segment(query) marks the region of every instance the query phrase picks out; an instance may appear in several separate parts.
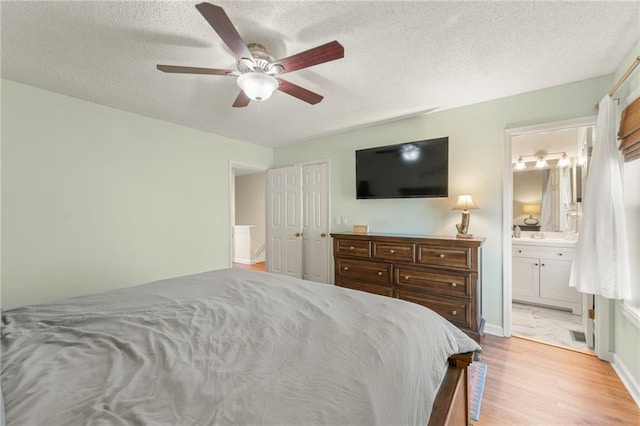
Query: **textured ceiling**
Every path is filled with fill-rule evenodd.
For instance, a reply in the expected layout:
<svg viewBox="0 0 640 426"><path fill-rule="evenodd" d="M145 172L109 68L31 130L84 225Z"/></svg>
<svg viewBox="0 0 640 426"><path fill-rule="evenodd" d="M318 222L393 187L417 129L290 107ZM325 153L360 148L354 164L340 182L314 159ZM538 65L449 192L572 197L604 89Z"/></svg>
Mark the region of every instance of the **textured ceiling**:
<svg viewBox="0 0 640 426"><path fill-rule="evenodd" d="M194 6L198 2L104 1L1 2L1 77L108 106L263 145L280 146L373 123L485 101L612 73L640 35L640 1L566 2L453 2L312 1L258 2L236 1L214 2L223 7L245 42L262 42L277 59L338 39L345 49L345 58L288 74L286 79L326 97L315 107L278 91L269 100L239 109L230 107L238 92L234 77L168 74L155 70L156 63L217 68L235 68L234 57Z"/></svg>

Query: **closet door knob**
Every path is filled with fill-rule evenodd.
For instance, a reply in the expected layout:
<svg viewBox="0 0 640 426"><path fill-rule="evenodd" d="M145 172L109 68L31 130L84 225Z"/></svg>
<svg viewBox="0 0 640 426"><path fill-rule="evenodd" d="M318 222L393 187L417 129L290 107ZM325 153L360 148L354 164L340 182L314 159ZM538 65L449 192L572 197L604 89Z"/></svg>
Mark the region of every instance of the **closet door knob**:
<svg viewBox="0 0 640 426"><path fill-rule="evenodd" d="M299 232L297 232L293 235L296 237L300 237L301 235L301 233Z"/></svg>
<svg viewBox="0 0 640 426"><path fill-rule="evenodd" d="M321 238L325 238L326 237L326 233L323 232L320 234Z"/></svg>

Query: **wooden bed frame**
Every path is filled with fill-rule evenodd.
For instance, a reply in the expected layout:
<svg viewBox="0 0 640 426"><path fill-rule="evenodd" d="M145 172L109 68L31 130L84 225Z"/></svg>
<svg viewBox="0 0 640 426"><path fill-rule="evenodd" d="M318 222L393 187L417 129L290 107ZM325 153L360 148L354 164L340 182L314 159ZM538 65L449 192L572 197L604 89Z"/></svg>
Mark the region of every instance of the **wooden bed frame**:
<svg viewBox="0 0 640 426"><path fill-rule="evenodd" d="M469 406L468 367L479 355L475 352L467 352L469 353L455 354L449 358L449 365L447 371L436 396L428 426L448 426L469 425Z"/></svg>

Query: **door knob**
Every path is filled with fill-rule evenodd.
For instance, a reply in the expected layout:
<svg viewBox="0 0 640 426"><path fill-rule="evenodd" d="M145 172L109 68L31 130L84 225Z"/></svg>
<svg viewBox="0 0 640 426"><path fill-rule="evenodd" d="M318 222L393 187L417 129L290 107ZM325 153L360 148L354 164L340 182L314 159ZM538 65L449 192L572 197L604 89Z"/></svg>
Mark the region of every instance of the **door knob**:
<svg viewBox="0 0 640 426"><path fill-rule="evenodd" d="M325 238L326 237L326 233L323 232L320 234L321 238Z"/></svg>
<svg viewBox="0 0 640 426"><path fill-rule="evenodd" d="M301 235L301 233L299 232L297 232L293 235L296 237L300 237Z"/></svg>

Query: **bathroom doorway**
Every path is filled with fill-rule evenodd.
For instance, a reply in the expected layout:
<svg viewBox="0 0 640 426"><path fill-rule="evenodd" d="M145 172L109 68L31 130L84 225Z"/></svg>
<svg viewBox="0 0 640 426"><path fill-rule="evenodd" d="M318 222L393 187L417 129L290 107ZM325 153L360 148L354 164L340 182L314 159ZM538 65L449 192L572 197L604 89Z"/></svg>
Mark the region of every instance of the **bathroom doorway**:
<svg viewBox="0 0 640 426"><path fill-rule="evenodd" d="M598 342L593 320L589 315L593 310L593 296L579 293L568 285L573 254L580 227L582 192L587 177L589 152L594 134L595 116L581 119L558 122L507 130L505 139L504 254L504 333L567 348L593 353Z"/></svg>

